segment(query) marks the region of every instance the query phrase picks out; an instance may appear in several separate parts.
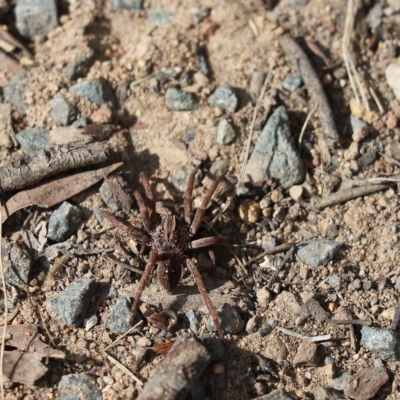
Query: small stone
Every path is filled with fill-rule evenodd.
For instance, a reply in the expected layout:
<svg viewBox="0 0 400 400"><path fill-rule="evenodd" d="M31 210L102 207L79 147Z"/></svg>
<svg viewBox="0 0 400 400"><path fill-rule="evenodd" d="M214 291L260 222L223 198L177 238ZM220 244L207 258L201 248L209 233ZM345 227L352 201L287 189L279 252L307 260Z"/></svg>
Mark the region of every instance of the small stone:
<svg viewBox="0 0 400 400"><path fill-rule="evenodd" d="M286 207L279 206L275 206L274 211L272 217L276 220L282 222L286 217L288 211Z"/></svg>
<svg viewBox="0 0 400 400"><path fill-rule="evenodd" d="M264 287L258 290L257 289L256 295L259 306L259 307L266 308L270 302L271 300L271 294L269 290L266 288Z"/></svg>
<svg viewBox="0 0 400 400"><path fill-rule="evenodd" d="M386 369L383 366L378 368L368 369L363 369L357 372L350 380L347 384L344 389L344 393L346 396L356 400L367 400L372 398L379 390L389 379Z"/></svg>
<svg viewBox="0 0 400 400"><path fill-rule="evenodd" d="M345 160L354 160L358 158L359 154L359 143L354 141L353 141L347 150L345 150L343 155Z"/></svg>
<svg viewBox="0 0 400 400"><path fill-rule="evenodd" d="M224 303L220 312L218 312L218 316L220 320L223 331L230 334L234 335L238 334L243 330L245 326L245 322L241 317L238 311L228 303ZM210 331L217 331L213 320L211 316L207 319L207 329Z"/></svg>
<svg viewBox="0 0 400 400"><path fill-rule="evenodd" d="M73 233L77 231L79 224L81 220L81 210L77 207L72 205L67 202L63 202L52 214L49 219L48 227L47 238L57 242L62 242L69 238Z"/></svg>
<svg viewBox="0 0 400 400"><path fill-rule="evenodd" d="M103 78L93 78L95 79L86 80L78 83L70 87L69 92L76 93L81 96L86 98L93 103L100 105L106 103L108 103L113 110L116 106L116 102L114 93L107 81Z"/></svg>
<svg viewBox="0 0 400 400"><path fill-rule="evenodd" d="M150 339L146 337L142 336L137 340L137 344L142 347L146 348L147 347L151 347L152 345L152 343Z"/></svg>
<svg viewBox="0 0 400 400"><path fill-rule="evenodd" d="M386 74L386 79L389 86L390 86L394 93L397 99L400 100L400 62L396 62L388 65L385 72Z"/></svg>
<svg viewBox="0 0 400 400"><path fill-rule="evenodd" d="M319 363L320 358L318 354L318 348L317 344L308 342L301 342L297 352L293 360L293 367L303 367L305 366L310 367L317 367Z"/></svg>
<svg viewBox="0 0 400 400"><path fill-rule="evenodd" d="M342 244L335 241L324 239L316 239L305 243L298 248L296 255L297 262L302 262L308 264L311 268L316 268L319 266L325 266L329 261L333 259L342 246Z"/></svg>
<svg viewBox="0 0 400 400"><path fill-rule="evenodd" d="M77 374L63 375L58 385L58 393L60 397L60 400L74 400L81 399L102 400L103 396L101 390L97 386L95 377L85 372Z"/></svg>
<svg viewBox="0 0 400 400"><path fill-rule="evenodd" d="M208 101L209 105L214 108L218 107L231 112L235 112L238 106L239 102L235 91L232 87L228 86L220 86L209 96Z"/></svg>
<svg viewBox="0 0 400 400"><path fill-rule="evenodd" d="M90 48L88 48L75 59L73 61L69 62L65 69L65 75L70 81L85 77L89 71L92 64L94 60L94 51Z"/></svg>
<svg viewBox="0 0 400 400"><path fill-rule="evenodd" d="M171 87L166 90L165 100L167 108L172 111L189 111L198 109L199 105L193 94L177 88Z"/></svg>
<svg viewBox="0 0 400 400"><path fill-rule="evenodd" d="M75 105L69 102L66 98L61 96L62 97L56 97L49 101L49 105L52 107L51 116L56 123L63 126L69 125L76 117L77 111Z"/></svg>
<svg viewBox="0 0 400 400"><path fill-rule="evenodd" d="M110 123L112 119L112 111L108 106L104 104L97 110L92 113L91 117L90 117L93 123L98 124L103 124Z"/></svg>
<svg viewBox="0 0 400 400"><path fill-rule="evenodd" d="M97 288L97 283L91 279L81 279L71 283L63 292L61 292L57 298L48 298L45 303L45 304L49 311L55 314L55 318L60 322L70 326L77 327L81 325L86 315L92 296L94 295Z"/></svg>
<svg viewBox="0 0 400 400"><path fill-rule="evenodd" d="M157 8L156 8L149 10L147 14L147 18L152 24L157 26L160 25L165 25L171 23L172 19L173 19L174 15L171 11L161 10Z"/></svg>
<svg viewBox="0 0 400 400"><path fill-rule="evenodd" d="M235 136L235 132L232 126L229 122L224 119L222 119L219 124L218 126L217 137L217 143L221 145L227 145L231 143L234 140Z"/></svg>
<svg viewBox="0 0 400 400"><path fill-rule="evenodd" d="M400 160L400 143L393 142L388 144L387 144L385 148L385 154L390 157Z"/></svg>
<svg viewBox="0 0 400 400"><path fill-rule="evenodd" d="M15 7L16 25L19 32L25 38L32 40L38 35L45 35L58 26L58 21L56 1L54 0L18 0L18 1Z"/></svg>
<svg viewBox="0 0 400 400"><path fill-rule="evenodd" d="M9 250L9 257L4 257L8 252L4 245L2 245L3 263L3 267L6 272L4 276L5 280L8 284L19 288L23 290L27 290L29 274L33 265L33 259L28 249L25 244L17 245L19 244L12 244Z"/></svg>
<svg viewBox="0 0 400 400"><path fill-rule="evenodd" d="M325 311L317 300L313 298L310 298L301 306L299 310L298 315L304 318L313 317L316 321L321 322L325 321L329 317L329 313Z"/></svg>
<svg viewBox="0 0 400 400"><path fill-rule="evenodd" d="M182 141L186 143L189 143L194 141L196 137L196 128L187 128L182 136Z"/></svg>
<svg viewBox="0 0 400 400"><path fill-rule="evenodd" d="M218 177L225 174L229 171L230 163L230 161L228 160L217 160L213 162L210 168L210 174L215 177Z"/></svg>
<svg viewBox="0 0 400 400"><path fill-rule="evenodd" d="M23 110L27 110L28 106L25 100L25 92L27 88L28 80L28 74L19 74L15 76L11 79L3 86L3 90L4 98L5 102L10 104Z"/></svg>
<svg viewBox="0 0 400 400"><path fill-rule="evenodd" d="M361 330L362 337L361 341L361 345L367 350L377 354L382 360L387 361L400 361L400 333L395 331L363 326Z"/></svg>
<svg viewBox="0 0 400 400"><path fill-rule="evenodd" d="M190 309L185 315L183 319L183 320L189 329L193 331L194 333L198 333L199 329L200 329L202 316L199 312L195 312L194 310Z"/></svg>
<svg viewBox="0 0 400 400"><path fill-rule="evenodd" d="M394 307L390 307L392 308L385 309L380 315L386 319L393 321L395 316L396 308Z"/></svg>
<svg viewBox="0 0 400 400"><path fill-rule="evenodd" d="M240 204L238 212L239 213L239 217L245 222L249 224L253 224L253 223L257 222L258 219L260 214L260 207L259 203L255 201L250 199L246 199Z"/></svg>
<svg viewBox="0 0 400 400"><path fill-rule="evenodd" d="M298 185L293 185L289 190L289 194L292 199L297 202L301 200L303 192L303 187Z"/></svg>
<svg viewBox="0 0 400 400"><path fill-rule="evenodd" d="M261 354L264 357L272 360L279 364L280 364L286 361L289 353L284 341L280 338L276 336L271 335L265 343L265 347Z"/></svg>
<svg viewBox="0 0 400 400"><path fill-rule="evenodd" d="M112 332L122 334L128 331L132 326L139 322L141 318L137 312L135 315L135 319L131 324L131 319L132 315L131 310L131 305L129 301L124 297L120 297L117 301L113 307L111 308L110 313L105 323L106 327Z"/></svg>
<svg viewBox="0 0 400 400"><path fill-rule="evenodd" d="M270 198L272 202L276 204L280 202L284 199L282 192L283 191L277 190L273 190L271 193Z"/></svg>
<svg viewBox="0 0 400 400"><path fill-rule="evenodd" d="M259 321L260 319L258 315L256 315L254 316L248 320L247 324L245 329L247 333L251 334L257 332L259 328Z"/></svg>
<svg viewBox="0 0 400 400"><path fill-rule="evenodd" d="M301 86L302 82L302 78L300 72L295 72L297 73L290 74L286 76L283 82L283 87L291 92L293 92Z"/></svg>
<svg viewBox="0 0 400 400"><path fill-rule="evenodd" d="M143 5L143 0L114 0L112 9L115 10L123 9L127 9L133 12L138 12L142 9Z"/></svg>
<svg viewBox="0 0 400 400"><path fill-rule="evenodd" d="M393 129L397 127L398 123L398 118L394 115L390 113L388 116L386 123L386 125L389 129Z"/></svg>
<svg viewBox="0 0 400 400"><path fill-rule="evenodd" d="M50 134L49 130L36 128L28 128L19 132L17 135L17 139L20 144L22 150L26 153L30 153L39 150L45 149L48 144L50 140Z"/></svg>

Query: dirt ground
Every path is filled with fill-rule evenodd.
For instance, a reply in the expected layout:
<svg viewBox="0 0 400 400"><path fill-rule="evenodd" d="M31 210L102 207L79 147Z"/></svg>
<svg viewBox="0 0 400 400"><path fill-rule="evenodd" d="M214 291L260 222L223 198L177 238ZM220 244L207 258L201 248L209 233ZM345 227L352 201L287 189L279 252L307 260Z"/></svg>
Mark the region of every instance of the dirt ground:
<svg viewBox="0 0 400 400"><path fill-rule="evenodd" d="M385 368L388 382L361 398L400 399L400 361L385 361L360 345L360 325L338 325L299 315L299 307L314 297L331 318L342 319L345 308L349 319L370 320L373 327L390 330L400 299L399 235L400 201L396 180L383 190L322 209L317 207L319 199L353 183L380 177L396 177L400 164L399 137L400 104L385 80L385 69L398 56L400 17L398 1L380 1L384 11L377 28L371 29L367 15L377 2L367 1L360 8L351 37L350 49L364 88L373 88L384 110L380 111L369 89L366 95L371 111L367 112L354 105L354 96L343 62L342 43L348 3L343 0L328 2L318 0L244 1L146 1L138 14L125 9L112 10L112 0L79 0L59 3L59 27L29 43L17 35L12 9L3 18L2 25L25 44L33 55L29 62L18 50L13 55L29 73L24 110L13 107L12 124L15 134L29 127L55 129L49 102L55 95L64 95L78 107L77 116L112 125L112 133L106 139L111 145L110 161L125 163L119 172L129 193L141 188L138 174L143 172L150 178L158 210L183 204L183 191L188 172L197 167L201 172L193 194L196 208L210 184L209 169L227 163L227 177L236 183L240 173L261 81L254 78L266 73L268 88L260 102L250 152L268 116L281 104L288 111L292 136L297 139L313 103L305 84L292 93L282 86L287 75L297 71L279 45L279 37L288 32L301 44L323 84L342 140L329 150L330 163L317 114L313 113L299 149L306 168L306 192L296 201L273 180L251 188L250 198L262 208L257 220L245 224L237 210L246 197L237 197L214 227L214 233L228 237L231 245L216 250L218 268L214 281L233 281L221 293L233 302L245 323L257 315L257 328L226 336L228 361L213 361L200 378L205 396L192 394L192 399L253 399L280 389L299 398L321 399L344 398L345 378L367 369ZM67 200L85 210L85 218L77 233L69 240L93 251L90 256L72 254L52 279L44 279L48 272L39 261L34 265L27 290L8 288L9 294L21 306L11 324L37 324L45 342L66 354L65 360L48 359L48 373L34 384L5 382L5 399L36 399L59 398L58 384L64 375L85 372L93 374L104 399L137 398L139 384L106 357L104 351L119 335L106 330L105 321L120 294L133 298L133 288L140 276L112 263L103 249L115 248L115 259L143 270L145 264L127 236L112 227L102 228L92 211L94 206L106 209L99 193L100 183ZM92 278L115 293L96 306L97 324L89 329L70 327L56 321L43 304L82 276ZM188 331L180 320L177 331L162 337L160 330L147 323L109 350L109 354L145 382L166 356L153 351L156 346ZM318 238L332 239L342 244L340 252L325 266L313 268L292 258L284 264L265 300L255 291L265 288L287 251L248 262L262 252L261 242L299 243ZM23 239L27 229L47 247L54 243L40 236L41 221L48 221L53 210L33 207L18 211L3 225L3 235L10 243ZM78 80L104 77L116 93L118 106L111 117L97 113L99 106L67 90ZM270 327L274 325L305 336L332 335L332 340L318 342L318 366L293 365L302 339ZM165 94L168 87L179 87L194 94L201 105L194 111L171 111L166 107ZM211 107L206 100L216 87L226 85L235 88L240 103L235 113ZM84 78L69 80L64 73L69 62L90 50L94 50L94 61ZM354 155L346 121L351 114L367 123L370 129ZM224 117L233 125L236 136L230 145L216 143L218 122ZM162 293L154 276L142 300L153 298L153 307ZM4 146L0 149L1 165L8 164L11 155L22 150ZM192 254L200 267L211 265L206 251ZM14 75L0 66L0 86L5 86ZM203 302L197 298L177 312L180 319L194 304L203 309ZM358 162L360 155L377 150L376 157L371 164ZM226 199L213 203L206 220L225 204ZM280 206L287 210L284 219L272 218ZM187 271L183 272L182 286L193 284ZM321 387L337 392L320 396ZM183 140L188 133L196 132L192 141ZM214 277L210 269L201 268L205 276ZM207 331L205 317L198 335ZM330 284L332 276L340 281L335 287ZM136 203L130 221L138 216ZM199 18L207 5L211 12Z"/></svg>

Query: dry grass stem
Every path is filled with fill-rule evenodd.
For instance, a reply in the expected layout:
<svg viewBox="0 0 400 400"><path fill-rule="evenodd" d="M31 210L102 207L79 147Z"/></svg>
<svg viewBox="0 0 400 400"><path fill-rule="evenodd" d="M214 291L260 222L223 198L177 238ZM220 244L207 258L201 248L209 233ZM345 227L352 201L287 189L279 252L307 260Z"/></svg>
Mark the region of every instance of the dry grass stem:
<svg viewBox="0 0 400 400"><path fill-rule="evenodd" d="M110 355L106 353L103 353L106 355L107 359L113 363L125 373L130 377L138 384L140 389L142 388L143 384L143 382L138 378L127 368Z"/></svg>

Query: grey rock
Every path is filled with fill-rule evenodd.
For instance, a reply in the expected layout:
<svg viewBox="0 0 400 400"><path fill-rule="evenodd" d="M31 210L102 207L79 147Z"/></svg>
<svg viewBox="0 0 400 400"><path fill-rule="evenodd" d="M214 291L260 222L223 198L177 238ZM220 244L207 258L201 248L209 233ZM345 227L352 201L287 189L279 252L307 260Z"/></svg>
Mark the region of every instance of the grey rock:
<svg viewBox="0 0 400 400"><path fill-rule="evenodd" d="M340 276L336 275L331 275L327 280L327 282L330 286L335 288L340 286L341 280Z"/></svg>
<svg viewBox="0 0 400 400"><path fill-rule="evenodd" d="M187 128L183 135L182 136L182 141L186 143L189 143L195 140L196 134L196 128Z"/></svg>
<svg viewBox="0 0 400 400"><path fill-rule="evenodd" d="M67 202L63 202L52 214L49 219L47 237L52 240L57 242L61 242L66 240L76 231L81 220L81 210L77 207L72 205Z"/></svg>
<svg viewBox="0 0 400 400"><path fill-rule="evenodd" d="M147 19L153 24L157 26L158 25L162 25L169 24L172 20L174 16L175 15L171 12L165 10L155 9L157 8L150 10L147 15Z"/></svg>
<svg viewBox="0 0 400 400"><path fill-rule="evenodd" d="M301 245L298 249L296 254L296 258L298 262L303 262L307 264L312 268L316 268L319 266L325 266L329 261L333 259L342 246L342 244L335 241L324 239L316 239L307 242Z"/></svg>
<svg viewBox="0 0 400 400"><path fill-rule="evenodd" d="M219 123L217 133L217 143L221 145L226 145L231 144L235 137L235 133L234 129L230 123L224 119L222 119Z"/></svg>
<svg viewBox="0 0 400 400"><path fill-rule="evenodd" d="M227 346L225 346L223 342L211 334L207 333L200 335L201 342L207 349L211 354L213 360L218 360L225 361L229 359L229 350Z"/></svg>
<svg viewBox="0 0 400 400"><path fill-rule="evenodd" d="M245 327L245 321L241 317L238 311L228 303L224 303L220 312L218 312L218 316L220 320L223 331L227 333L235 335L240 333ZM207 321L207 329L210 331L216 331L216 327L210 315Z"/></svg>
<svg viewBox="0 0 400 400"><path fill-rule="evenodd" d="M195 312L194 310L190 309L185 315L183 319L183 320L188 328L192 330L194 333L198 333L199 329L200 329L202 316L200 312Z"/></svg>
<svg viewBox="0 0 400 400"><path fill-rule="evenodd" d="M190 172L189 168L185 166L182 166L174 173L171 179L173 185L177 188L183 192L184 192L186 188L187 182Z"/></svg>
<svg viewBox="0 0 400 400"><path fill-rule="evenodd" d="M388 85L390 86L394 93L395 97L399 100L400 100L400 62L396 62L388 65L385 72Z"/></svg>
<svg viewBox="0 0 400 400"><path fill-rule="evenodd" d="M87 117L81 117L72 123L72 126L76 128L83 128L88 125L89 122Z"/></svg>
<svg viewBox="0 0 400 400"><path fill-rule="evenodd" d="M114 0L113 3L113 10L126 9L127 9L134 12L138 12L142 9L143 5L143 0Z"/></svg>
<svg viewBox="0 0 400 400"><path fill-rule="evenodd" d="M166 92L165 100L167 108L172 111L189 111L198 109L199 105L193 94L177 88L169 87Z"/></svg>
<svg viewBox="0 0 400 400"><path fill-rule="evenodd" d="M284 106L279 106L268 120L257 141L246 168L245 177L245 182L264 182L271 178L276 179L284 189L288 188L304 180L304 168L302 160L297 149L294 145L295 141L291 137L287 113Z"/></svg>
<svg viewBox="0 0 400 400"><path fill-rule="evenodd" d="M291 92L293 92L301 86L302 82L302 78L300 72L295 72L297 73L290 74L286 76L283 82L283 87L287 90Z"/></svg>
<svg viewBox="0 0 400 400"><path fill-rule="evenodd" d="M198 59L199 67L201 72L205 77L209 77L210 75L210 69L208 59L205 53L205 52L200 50L198 53Z"/></svg>
<svg viewBox="0 0 400 400"><path fill-rule="evenodd" d="M29 273L33 265L33 259L29 250L24 244L20 245L12 244L9 250L9 255L8 260L3 259L3 267L6 271L4 276L7 283L11 285L19 288L25 290L27 289ZM5 256L8 252L2 244L3 249L1 253Z"/></svg>
<svg viewBox="0 0 400 400"><path fill-rule="evenodd" d="M235 112L238 106L239 102L235 91L232 87L228 86L220 86L209 96L208 101L209 105L214 108L218 107L231 112Z"/></svg>
<svg viewBox="0 0 400 400"><path fill-rule="evenodd" d="M17 139L21 147L24 152L29 153L46 148L46 147L50 140L50 134L49 130L36 128L28 128L19 132L17 135Z"/></svg>
<svg viewBox="0 0 400 400"><path fill-rule="evenodd" d="M362 337L361 341L361 345L367 350L377 354L382 360L387 361L400 361L400 333L395 331L363 326L361 330Z"/></svg>
<svg viewBox="0 0 400 400"><path fill-rule="evenodd" d="M27 88L27 79L28 75L25 73L14 76L10 81L9 81L4 85L3 90L4 98L5 102L13 105L24 110L28 107L25 101L25 91Z"/></svg>
<svg viewBox="0 0 400 400"><path fill-rule="evenodd" d="M66 77L70 80L75 80L79 78L85 77L89 71L93 63L94 59L94 51L90 48L89 48L76 59L68 63L65 69L65 73Z"/></svg>
<svg viewBox="0 0 400 400"><path fill-rule="evenodd" d="M69 326L78 327L81 325L86 315L92 296L94 295L97 288L97 283L91 279L81 279L71 283L63 292L61 292L57 298L50 298L46 300L45 304L49 311L53 313L58 321Z"/></svg>
<svg viewBox="0 0 400 400"><path fill-rule="evenodd" d="M229 171L230 161L228 160L217 160L213 162L210 168L210 174L214 176L214 177L218 177L222 175L227 173Z"/></svg>
<svg viewBox="0 0 400 400"><path fill-rule="evenodd" d="M100 195L105 204L113 211L115 212L120 210L121 208L121 202L118 197L117 192L113 191L109 184L105 181L104 181L101 186L99 190Z"/></svg>
<svg viewBox="0 0 400 400"><path fill-rule="evenodd" d="M102 400L102 394L101 390L97 386L95 377L85 372L81 373L77 374L64 375L61 379L58 385L58 392L61 400L84 400L88 399L95 400Z"/></svg>
<svg viewBox="0 0 400 400"><path fill-rule="evenodd" d="M128 331L132 326L130 320L132 315L131 310L131 305L129 301L124 297L122 297L117 300L116 304L112 307L109 315L106 321L106 326L109 330L113 332L122 334ZM140 316L136 312L136 316Z"/></svg>
<svg viewBox="0 0 400 400"><path fill-rule="evenodd" d="M379 27L382 21L383 13L383 9L382 4L378 3L376 3L369 11L367 17L367 22L369 26L372 30L374 30Z"/></svg>
<svg viewBox="0 0 400 400"><path fill-rule="evenodd" d="M106 80L103 78L93 78L95 79L86 80L78 83L70 87L69 90L71 92L76 93L83 97L87 98L89 100L93 103L100 105L105 103L109 104L111 108L116 108L116 103L115 96L113 91Z"/></svg>
<svg viewBox="0 0 400 400"><path fill-rule="evenodd" d="M361 128L367 129L368 127L368 125L363 121L359 119L352 115L351 115L347 118L346 123L347 131L349 135L351 135L357 131L359 129L363 129Z"/></svg>
<svg viewBox="0 0 400 400"><path fill-rule="evenodd" d="M55 0L18 0L15 8L16 24L18 31L24 37L33 40L38 35L45 35L58 26L58 22L56 2Z"/></svg>
<svg viewBox="0 0 400 400"><path fill-rule="evenodd" d="M49 104L52 108L51 115L54 121L58 124L64 126L69 125L76 117L77 111L75 105L69 102L66 98L61 96L62 97L57 97L50 100Z"/></svg>

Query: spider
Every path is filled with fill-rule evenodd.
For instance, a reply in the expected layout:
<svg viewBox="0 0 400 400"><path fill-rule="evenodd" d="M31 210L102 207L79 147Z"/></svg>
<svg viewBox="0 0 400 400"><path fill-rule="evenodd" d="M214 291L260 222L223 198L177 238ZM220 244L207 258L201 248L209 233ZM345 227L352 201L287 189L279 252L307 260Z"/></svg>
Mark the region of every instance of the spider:
<svg viewBox="0 0 400 400"><path fill-rule="evenodd" d="M151 248L148 260L143 274L139 283L131 310L133 318L137 310L140 299L155 266L157 265L157 274L159 282L169 293L177 286L181 277L181 264L185 265L192 274L216 327L220 339L224 339L222 328L215 308L208 294L200 273L197 267L185 253L189 250L204 247L211 245L229 243L226 238L212 236L193 240L200 226L207 207L223 176L219 177L212 183L201 204L193 218L192 203L192 194L197 170L193 170L189 177L184 199L184 211L182 216L174 215L161 216L156 213L154 197L148 179L144 174L140 174L140 180L144 188L146 201L138 190L133 193L139 206L142 222L144 229L128 226L118 220L110 214L103 211L106 218L116 226Z"/></svg>

